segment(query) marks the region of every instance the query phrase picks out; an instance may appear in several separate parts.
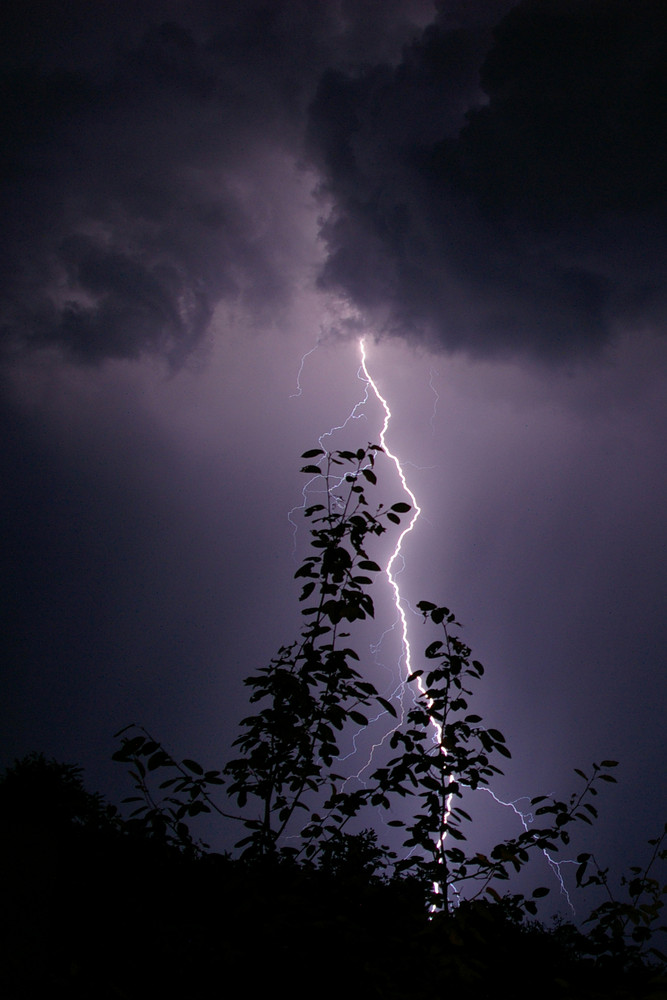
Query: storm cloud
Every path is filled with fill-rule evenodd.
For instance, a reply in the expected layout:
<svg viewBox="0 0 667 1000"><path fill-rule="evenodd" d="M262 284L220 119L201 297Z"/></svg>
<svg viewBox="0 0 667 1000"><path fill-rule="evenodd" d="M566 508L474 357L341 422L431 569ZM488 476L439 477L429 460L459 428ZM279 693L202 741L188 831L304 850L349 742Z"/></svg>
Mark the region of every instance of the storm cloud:
<svg viewBox="0 0 667 1000"><path fill-rule="evenodd" d="M472 354L527 353L551 359L594 353L620 330L655 328L665 317L667 293L659 255L665 236L667 17L657 0L543 0L470 3L287 2L215 3L26 4L21 12L5 7L2 88L0 335L5 355L52 347L73 360L90 363L157 352L177 366L207 337L216 309L240 310L261 324L280 316L296 291L294 204L287 207L284 176L305 169L320 198L322 260L310 262L319 287L350 301L382 332Z"/></svg>
<svg viewBox="0 0 667 1000"><path fill-rule="evenodd" d="M667 232L667 18L662 3L618 0L532 0L513 7L490 32L478 24L454 26L446 5L395 66L378 65L356 73L326 73L311 110L309 139L333 205L323 229L328 257L320 279L323 287L343 293L374 314L385 331L424 339L430 346L486 354L526 352L552 359L594 353L620 330L655 328L665 321L667 302L662 250Z"/></svg>
<svg viewBox="0 0 667 1000"><path fill-rule="evenodd" d="M373 4L245 3L109 3L27 4L21 12L5 7L2 88L2 256L0 260L1 330L5 352L54 346L76 361L94 362L109 358L130 358L157 351L177 364L204 338L216 306L223 302L259 319L278 314L289 299L293 283L290 266L294 205L285 214L281 164L288 157L291 170L300 154L305 113L321 73L341 49L352 59L358 50L387 56L407 34L409 24L399 3Z"/></svg>

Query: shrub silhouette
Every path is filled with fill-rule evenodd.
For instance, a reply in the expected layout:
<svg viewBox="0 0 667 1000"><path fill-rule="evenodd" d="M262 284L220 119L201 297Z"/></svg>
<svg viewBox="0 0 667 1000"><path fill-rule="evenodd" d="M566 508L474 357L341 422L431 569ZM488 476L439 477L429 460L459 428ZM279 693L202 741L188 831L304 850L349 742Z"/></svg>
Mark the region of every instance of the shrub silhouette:
<svg viewBox="0 0 667 1000"><path fill-rule="evenodd" d="M591 824L598 815L593 801L601 784L614 782L615 761L604 760L586 772L576 769L580 787L565 802L539 795L531 801L536 825L482 853L465 851L466 829L472 821L460 802L465 794L491 784L510 752L501 731L487 726L468 704L485 671L457 632L459 625L450 609L423 600L417 607L439 634L425 649L426 664L406 679L416 693L404 719L361 672L349 629L373 615L372 581L380 569L368 547L411 510L406 502L370 507L366 494L377 482L375 467L383 449L370 443L365 449L327 453L318 448L304 453L303 474L320 479L318 492L323 501L305 506L303 515L310 524L310 551L294 576L303 583L300 599L305 624L297 641L281 648L271 663L246 680L256 712L243 719L236 743L240 755L218 770L207 770L192 760L176 761L159 742L138 727L124 733L115 759L131 763L138 794L134 797L136 822L162 825L174 842L194 846L186 821L200 813L214 811L237 820L246 831L234 846L246 861L270 858L334 870L361 845L347 832L351 819L359 826L369 809L386 811L388 826L404 829L404 853L401 857L367 838L368 864L385 879L409 876L422 886L427 910L451 913L461 900L493 902L534 916L547 888L538 886L529 897L509 891L511 879L537 851L555 852L569 844L573 824ZM597 954L618 952L620 946L647 947L659 917L664 891L649 869L666 856L659 838L647 869L636 868L624 885L631 893L624 903L615 898L591 855L578 856L577 882L605 886L609 898L591 915L597 931ZM395 755L372 772L364 787L350 791L337 765L342 739L362 727L380 710L397 720L389 743ZM224 783L229 805L221 807L214 795ZM153 792L150 780L158 771L162 780Z"/></svg>
<svg viewBox="0 0 667 1000"><path fill-rule="evenodd" d="M648 865L631 869L618 896L592 854L578 855L577 881L607 893L582 929L564 923L548 928L533 919L546 888L538 886L529 896L512 890L512 879L537 851L567 847L573 826L595 820L594 798L601 784L613 782L614 760L577 772L581 787L564 802L540 795L531 801L537 824L483 854L467 848L466 832L472 821L462 805L465 796L493 783L510 752L501 731L487 726L470 704L485 671L460 636L453 612L426 601L418 607L435 634L425 651L425 663L406 679L415 696L403 717L363 675L350 630L373 615L372 579L380 570L370 545L410 511L406 503L370 508L366 493L375 483L380 448L371 445L356 452L305 452L304 474L321 477L322 501L303 510L311 526L311 550L298 570L305 623L298 639L247 680L254 713L242 719L234 759L214 770L175 756L139 725L123 729L115 759L129 766L135 789L127 818L84 788L80 768L30 755L0 778L0 818L4 895L0 989L10 999L63 991L78 998L210 997L234 968L251 996L285 987L295 997L318 995L430 1000L455 991L461 997L495 997L500 972L532 979L541 997L667 997L664 957L652 944L666 890L655 875L667 834L652 841ZM345 740L381 711L393 721L388 753L361 788L350 791L338 760ZM192 821L205 812L237 821L242 833L228 853L214 853L191 832ZM379 811L403 838L403 850L388 850L367 820Z"/></svg>

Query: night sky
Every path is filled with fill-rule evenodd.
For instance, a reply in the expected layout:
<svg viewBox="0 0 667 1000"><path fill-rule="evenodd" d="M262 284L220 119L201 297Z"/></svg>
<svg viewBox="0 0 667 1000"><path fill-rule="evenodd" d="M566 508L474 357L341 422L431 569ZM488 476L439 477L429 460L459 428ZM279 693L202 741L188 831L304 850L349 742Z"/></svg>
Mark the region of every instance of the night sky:
<svg viewBox="0 0 667 1000"><path fill-rule="evenodd" d="M303 482L299 457L363 398L358 341L365 335L369 368L392 409L389 440L424 511L403 549L405 606L427 599L453 608L486 675L477 706L488 724L503 730L513 754L496 792L507 799L574 789L573 768L617 758L619 783L600 798L601 821L583 840L617 870L645 858L644 845L667 821L665 762L667 526L667 13L661 0L441 0L209 0L15 0L2 5L0 328L0 478L3 638L0 765L33 750L84 765L87 784L116 800L130 791L120 765L110 762L117 728L142 723L177 754L220 767L247 706L243 678L264 664L300 628L295 572L308 538L298 513ZM385 696L401 679L392 634L370 651L393 621L387 585L376 583L377 622L364 634L363 667ZM323 439L327 447L363 446L379 437L383 412L372 397L345 429ZM378 501L406 499L389 461L378 464ZM487 829L501 834L516 816L483 809ZM411 616L414 657L434 637Z"/></svg>

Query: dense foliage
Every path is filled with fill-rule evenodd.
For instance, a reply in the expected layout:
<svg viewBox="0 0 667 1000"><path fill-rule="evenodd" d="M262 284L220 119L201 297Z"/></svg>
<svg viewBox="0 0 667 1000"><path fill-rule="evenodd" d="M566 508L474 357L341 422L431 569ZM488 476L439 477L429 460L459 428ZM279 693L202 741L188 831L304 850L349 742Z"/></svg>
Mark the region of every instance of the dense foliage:
<svg viewBox="0 0 667 1000"><path fill-rule="evenodd" d="M531 800L536 823L484 853L467 850L465 797L492 783L509 751L501 731L488 727L469 704L485 671L461 638L453 612L426 601L418 608L437 635L425 650L425 665L407 677L413 700L403 712L382 696L361 672L349 629L373 616L372 575L381 571L368 546L411 509L405 502L370 509L365 492L376 483L377 445L354 452L305 452L305 475L321 478L321 501L303 510L311 525L311 550L298 571L304 622L300 636L247 681L255 712L242 720L236 757L216 770L176 757L141 727L124 729L115 759L128 764L135 786L127 818L84 789L79 768L33 756L17 762L0 781L0 815L5 870L3 996L30 997L65 988L70 995L103 997L200 996L223 992L238 974L251 996L288 987L292 996L341 994L404 998L496 996L499 972L546 997L666 997L665 958L655 946L665 888L654 871L667 857L663 837L651 842L650 861L621 880L620 897L591 854L578 855L577 882L602 888L607 896L581 928L562 923L548 928L534 919L547 887L536 887L529 896L512 890L512 879L538 851L556 852L569 844L572 825L592 823L597 813L592 801L602 783L613 781L613 760L577 772L580 786L565 802L541 795ZM338 760L344 739L379 713L389 713L393 724L388 753L361 787L352 789ZM190 826L199 813L217 813L238 822L243 833L227 854L219 855L197 840ZM385 848L366 819L380 811L401 835L403 849Z"/></svg>

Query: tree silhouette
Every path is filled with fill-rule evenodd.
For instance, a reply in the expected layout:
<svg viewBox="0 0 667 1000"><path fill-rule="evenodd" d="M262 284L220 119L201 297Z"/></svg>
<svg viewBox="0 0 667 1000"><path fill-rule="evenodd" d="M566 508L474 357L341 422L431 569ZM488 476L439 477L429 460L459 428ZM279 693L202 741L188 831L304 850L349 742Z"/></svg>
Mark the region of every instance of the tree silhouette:
<svg viewBox="0 0 667 1000"><path fill-rule="evenodd" d="M310 551L294 576L303 583L300 599L305 625L297 641L281 648L270 664L245 680L258 711L244 718L235 745L241 754L218 770L207 770L189 758L178 762L145 730L124 731L115 759L131 764L138 795L133 797L136 820L169 829L175 843L193 844L186 820L199 813L215 811L242 824L246 834L234 845L244 859L277 858L327 867L353 850L346 830L352 818L359 824L369 807L386 811L388 825L405 830L404 855L399 857L373 840L374 865L395 877L410 875L422 885L427 909L450 911L463 899L499 901L535 916L536 901L550 891L539 885L529 897L507 891L511 876L520 871L537 851L555 852L568 845L573 824L590 824L598 814L592 802L601 783L614 782L612 759L593 765L590 775L577 769L581 786L565 802L538 795L531 803L537 824L483 853L465 851L466 830L472 820L461 804L463 796L488 785L502 772L498 762L511 756L504 737L469 707L474 685L483 679L484 669L458 634L459 624L450 610L423 600L417 607L440 634L425 650L426 666L406 678L415 691L414 703L400 723L395 709L362 674L349 629L375 613L370 587L380 568L368 546L411 509L407 503L370 506L366 494L377 482L375 464L383 449L371 443L364 449L328 453L319 448L304 452L303 474L320 479L318 492L323 501L304 507L304 518L310 522ZM336 768L343 736L367 725L369 713L378 709L397 719L389 743L395 755L372 773L364 787L347 791L347 777ZM223 784L233 807L221 807L214 794ZM158 772L162 779L153 793L149 779ZM579 861L579 880L584 878L587 863Z"/></svg>
<svg viewBox="0 0 667 1000"><path fill-rule="evenodd" d="M534 919L544 886L526 896L513 890L512 879L537 851L567 848L573 826L594 822L599 785L613 781L614 760L593 764L591 772L577 771L580 788L564 802L542 795L531 800L536 824L482 854L466 845L472 819L462 806L477 789L491 787L510 751L500 730L487 726L472 703L485 672L459 634L452 611L424 600L417 606L434 633L420 666L406 680L415 696L403 718L364 675L352 636L356 624L373 617L372 579L380 570L370 545L410 510L406 503L370 506L366 494L375 485L379 446L355 451L306 451L305 475L319 477L323 502L305 507L312 547L297 572L304 622L300 635L247 681L254 713L242 719L234 759L210 770L190 758L178 759L140 725L122 729L115 759L129 766L135 789L127 818L83 787L80 768L32 754L0 778L0 872L4 892L1 929L0 993L11 1000L66 992L69 996L143 1000L150 996L204 998L232 966L252 996L287 988L293 997L312 996L314 982L323 997L374 996L388 1000L429 1000L451 994L473 998L496 996L500 970L533 982L541 998L666 998L665 956L653 945L667 888L657 879L657 865L667 859L666 834L652 841L648 865L633 867L617 891L592 854L578 854L577 881L607 894L581 928L562 922L548 928ZM350 791L337 759L346 741L380 711L392 717L389 752L361 788ZM237 821L243 834L226 854L214 853L190 830L198 815L209 813ZM403 838L402 850L382 846L371 822L378 812Z"/></svg>

